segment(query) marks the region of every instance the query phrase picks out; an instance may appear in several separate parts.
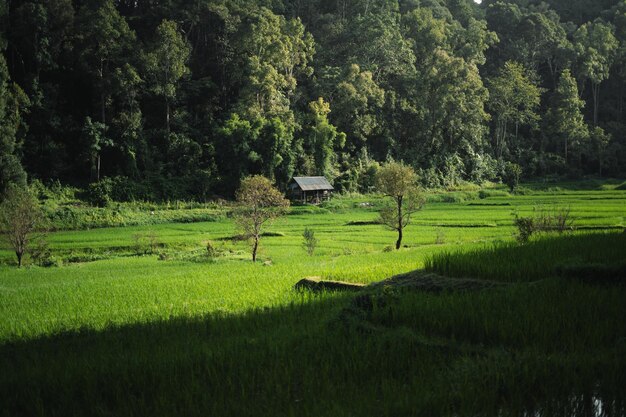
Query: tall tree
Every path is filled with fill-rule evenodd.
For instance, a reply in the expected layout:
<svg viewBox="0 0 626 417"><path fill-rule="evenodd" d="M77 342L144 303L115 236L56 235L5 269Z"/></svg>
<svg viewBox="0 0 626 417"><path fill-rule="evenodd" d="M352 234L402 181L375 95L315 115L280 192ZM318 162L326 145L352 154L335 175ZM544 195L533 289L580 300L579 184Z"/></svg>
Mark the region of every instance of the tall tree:
<svg viewBox="0 0 626 417"><path fill-rule="evenodd" d="M380 213L380 220L382 224L398 233L398 237L395 246L396 250L400 249L403 237L404 228L410 223L411 217L414 213L422 208L424 200L417 187L417 176L413 169L410 167L398 162L388 162L381 167L376 176L376 182L378 191L393 200L393 204L383 208Z"/></svg>
<svg viewBox="0 0 626 417"><path fill-rule="evenodd" d="M188 44L181 34L176 22L165 19L161 23L156 30L152 51L147 54L147 71L150 77L152 92L158 96L163 98L165 106L165 128L168 133L170 132L170 123L171 107L177 97L179 83L182 77L189 73L189 69L187 64L191 50Z"/></svg>
<svg viewBox="0 0 626 417"><path fill-rule="evenodd" d="M258 135L258 139L254 147L257 153L260 157L259 161L262 165L260 170L268 178L272 181L276 182L280 188L284 188L287 184L294 172L295 152L292 148L292 137L289 133L287 128L279 118L275 117L268 120L262 120L260 123L261 127Z"/></svg>
<svg viewBox="0 0 626 417"><path fill-rule="evenodd" d="M313 37L307 32L299 19L286 19L265 8L261 8L249 16L250 22L246 30L242 30L241 52L244 58L246 77L241 93L238 108L239 113L250 120L259 117L269 119L277 117L281 120L290 134L295 130L296 124L292 108L299 79L308 78L313 72L310 63L315 50Z"/></svg>
<svg viewBox="0 0 626 417"><path fill-rule="evenodd" d="M342 131L347 132L347 144L353 155L357 154L363 146L366 146L368 139L375 135L382 121L380 117L385 101L385 92L373 79L373 74L368 71L362 71L357 64L352 64L337 77L333 77L331 87L325 89L329 97L334 110L330 117L334 124Z"/></svg>
<svg viewBox="0 0 626 417"><path fill-rule="evenodd" d="M18 268L22 266L23 257L29 245L33 232L41 225L43 217L38 202L26 187L12 184L6 191L4 200L0 206L0 229L5 233L8 240L16 255L18 263Z"/></svg>
<svg viewBox="0 0 626 417"><path fill-rule="evenodd" d="M256 119L253 124L249 121L244 119L234 112L216 131L218 139L216 146L217 153L220 157L217 162L223 189L222 191L231 195L243 178L251 174L252 164L259 160L259 156L254 150L256 142L259 136L260 124L261 119Z"/></svg>
<svg viewBox="0 0 626 417"><path fill-rule="evenodd" d="M489 107L495 119L494 148L497 157L502 158L507 146L513 144L518 147L518 135L520 126L535 126L539 118L537 113L540 102L541 90L536 84L534 78L521 64L509 61L500 70L497 76L491 79L488 84L490 96ZM511 124L514 128L514 141L510 142L508 135Z"/></svg>
<svg viewBox="0 0 626 417"><path fill-rule="evenodd" d="M394 135L397 141L397 154L404 160L420 166L449 174L448 170L451 160L462 161L461 155L468 156L482 149L488 115L485 111L485 105L488 95L480 76L477 66L483 59L485 50L495 39L488 33L475 33L463 43L458 38L462 30L444 20L435 18L429 9L416 9L405 17L406 33L412 44L415 61L416 74L404 79L404 90L397 106L406 116L394 117L401 130ZM471 30L479 32L483 30L479 25ZM464 167L457 167L460 172Z"/></svg>
<svg viewBox="0 0 626 417"><path fill-rule="evenodd" d="M330 105L321 98L308 104L312 118L312 124L309 135L309 146L315 162L315 167L318 175L332 177L333 165L333 158L336 149L341 149L345 144L346 135L342 132L338 132L335 126L330 123L327 116L330 112Z"/></svg>
<svg viewBox="0 0 626 417"><path fill-rule="evenodd" d="M593 123L595 127L598 122L598 118L600 102L600 84L609 77L611 68L614 61L618 46L618 42L613 33L613 27L599 20L582 25L574 34L574 41L575 49L578 55L578 77L583 81L589 80L592 88L593 108Z"/></svg>
<svg viewBox="0 0 626 417"><path fill-rule="evenodd" d="M570 148L573 146L579 148L581 144L588 135L588 130L583 117L582 111L585 105L584 101L579 98L577 85L569 70L565 70L561 75L556 90L551 99L551 105L546 118L550 123L547 127L562 144L563 156L567 164L569 158Z"/></svg>
<svg viewBox="0 0 626 417"><path fill-rule="evenodd" d="M101 163L101 156L103 148L111 145L111 141L106 136L106 127L103 123L97 122L93 122L90 117L87 117L83 126L82 135L88 150L88 154L91 170L91 180L100 181Z"/></svg>
<svg viewBox="0 0 626 417"><path fill-rule="evenodd" d="M24 186L26 182L26 174L22 166L18 153L20 143L19 136L20 131L23 127L21 117L22 113L26 110L29 103L28 99L22 90L16 84L11 83L5 61L4 56L0 53L0 196L6 191L11 183L18 184Z"/></svg>
<svg viewBox="0 0 626 417"><path fill-rule="evenodd" d="M107 116L107 108L112 90L112 78L114 71L128 61L128 57L135 46L135 34L129 27L125 19L118 12L112 0L89 0L82 7L77 18L78 22L78 42L80 59L87 73L91 75L99 97L100 117L99 121L105 125L108 123Z"/></svg>
<svg viewBox="0 0 626 417"><path fill-rule="evenodd" d="M256 262L260 239L265 227L274 219L283 214L285 210L289 205L289 201L284 198L283 194L275 188L270 180L262 176L256 176L246 177L242 180L241 185L236 194L236 198L239 205L235 215L235 221L246 237L252 240L252 261Z"/></svg>
<svg viewBox="0 0 626 417"><path fill-rule="evenodd" d="M143 121L143 116L139 102L139 98L145 83L135 68L131 64L126 64L115 70L113 83L114 85L112 99L115 110L109 129L109 136L114 140L113 144L121 156L121 172L136 178L138 172L137 161L137 154L141 148L140 144Z"/></svg>

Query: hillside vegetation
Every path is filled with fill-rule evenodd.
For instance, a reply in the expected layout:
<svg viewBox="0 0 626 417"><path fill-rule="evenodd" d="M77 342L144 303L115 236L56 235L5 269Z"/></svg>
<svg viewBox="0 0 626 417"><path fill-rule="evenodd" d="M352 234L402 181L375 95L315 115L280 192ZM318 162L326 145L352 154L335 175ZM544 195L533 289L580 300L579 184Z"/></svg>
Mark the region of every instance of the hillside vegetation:
<svg viewBox="0 0 626 417"><path fill-rule="evenodd" d="M47 183L56 180L85 188L103 204L107 201L207 199L217 196L231 197L245 176L261 174L275 181L282 190L293 175L326 175L340 191L370 192L378 164L391 158L413 166L425 186L453 186L463 181L508 180L519 175L527 179L549 176L576 178L586 175L623 176L626 169L623 68L626 57L626 3L622 0L485 0L479 5L470 0L195 0L191 1L63 0L20 0L0 5L0 159L0 193L8 183L37 179Z"/></svg>

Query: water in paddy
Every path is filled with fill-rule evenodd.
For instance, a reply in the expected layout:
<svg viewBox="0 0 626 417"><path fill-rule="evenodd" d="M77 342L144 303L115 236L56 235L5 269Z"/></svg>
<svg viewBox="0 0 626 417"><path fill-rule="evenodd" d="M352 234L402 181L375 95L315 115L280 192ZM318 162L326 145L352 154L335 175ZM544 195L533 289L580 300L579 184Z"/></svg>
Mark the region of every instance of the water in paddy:
<svg viewBox="0 0 626 417"><path fill-rule="evenodd" d="M497 417L521 416L522 417L626 417L626 405L624 402L625 397L615 399L607 397L603 397L597 394L586 394L584 395L573 395L564 399L548 401L521 412L517 412L510 410L502 411ZM626 393L626 386L623 391Z"/></svg>

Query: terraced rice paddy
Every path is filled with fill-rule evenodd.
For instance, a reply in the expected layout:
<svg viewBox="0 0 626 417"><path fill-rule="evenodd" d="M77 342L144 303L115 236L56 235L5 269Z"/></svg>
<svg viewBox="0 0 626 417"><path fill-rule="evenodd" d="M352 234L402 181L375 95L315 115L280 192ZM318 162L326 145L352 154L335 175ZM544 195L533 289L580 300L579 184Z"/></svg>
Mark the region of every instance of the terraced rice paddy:
<svg viewBox="0 0 626 417"><path fill-rule="evenodd" d="M626 290L619 276L624 267L626 192L611 184L528 185L523 195L511 195L499 189L432 194L405 233L404 248L393 252L394 234L375 223L380 196L339 197L323 208L294 207L291 214L275 222L261 242L261 262L250 263L247 242L230 239L237 233L226 214L211 222L179 223L55 232L48 236L56 266L16 269L6 246L0 252L0 415L261 415L333 416L398 415L624 415L626 394ZM370 283L426 266L445 275L510 282L507 286L471 292L372 291L364 305L355 294L297 292L291 287L304 276L320 276L326 279ZM549 234L522 246L514 241L513 212L523 216L552 207L569 207L578 231L563 235ZM301 248L304 227L313 228L320 244L312 257ZM576 274L589 265L618 279L594 283ZM212 260L205 255L207 240L222 254Z"/></svg>

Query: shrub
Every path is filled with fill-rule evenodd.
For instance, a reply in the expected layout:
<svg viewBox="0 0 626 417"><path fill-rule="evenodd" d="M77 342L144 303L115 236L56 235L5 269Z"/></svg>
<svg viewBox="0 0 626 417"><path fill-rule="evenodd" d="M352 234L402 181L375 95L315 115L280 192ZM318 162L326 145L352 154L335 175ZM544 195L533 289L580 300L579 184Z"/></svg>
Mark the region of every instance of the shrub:
<svg viewBox="0 0 626 417"><path fill-rule="evenodd" d="M519 242L524 243L528 242L530 238L536 231L535 220L533 217L520 217L515 214L514 224L518 230L518 234L516 237Z"/></svg>
<svg viewBox="0 0 626 417"><path fill-rule="evenodd" d="M317 238L316 238L313 230L308 227L304 229L303 235L303 247L309 256L313 256L315 250L317 246L318 242Z"/></svg>
<svg viewBox="0 0 626 417"><path fill-rule="evenodd" d="M133 235L135 252L140 255L151 254L156 253L157 249L160 245L157 233L150 231L146 233L138 233Z"/></svg>
<svg viewBox="0 0 626 417"><path fill-rule="evenodd" d="M22 267L22 262L23 256L29 248L33 233L42 228L44 218L36 198L31 194L29 190L12 184L6 191L4 200L0 206L0 230L5 233L10 245L16 255L18 263L18 267Z"/></svg>
<svg viewBox="0 0 626 417"><path fill-rule="evenodd" d="M495 197L510 197L510 195L508 192L500 190L483 190L485 189L478 191L478 198L481 199L485 199ZM520 187L517 188L518 195L520 191Z"/></svg>
<svg viewBox="0 0 626 417"><path fill-rule="evenodd" d="M112 200L111 196L113 185L112 180L106 178L100 181L90 184L84 194L84 198L86 202L93 206L98 207L105 207L109 205Z"/></svg>
<svg viewBox="0 0 626 417"><path fill-rule="evenodd" d="M285 199L283 195L279 190L275 188L271 181L267 178L260 175L248 177L241 181L241 185L236 194L238 205L238 209L234 214L236 224L241 230L245 236L249 237L252 243L252 262L256 261L260 238L265 228L271 221L285 213L289 206L289 201Z"/></svg>
<svg viewBox="0 0 626 417"><path fill-rule="evenodd" d="M521 166L515 163L507 162L504 167L503 177L503 181L507 184L509 188L511 193L515 191L515 190L519 184L520 179L522 172Z"/></svg>
<svg viewBox="0 0 626 417"><path fill-rule="evenodd" d="M445 243L445 234L443 230L439 228L439 229L436 230L436 235L435 244L440 245Z"/></svg>
<svg viewBox="0 0 626 417"><path fill-rule="evenodd" d="M514 224L518 230L517 240L523 243L527 242L534 233L543 232L555 231L561 234L567 231L573 230L574 219L571 215L571 210L568 206L567 208L562 207L553 209L549 211L543 209L537 212L533 216L521 217L515 214Z"/></svg>
<svg viewBox="0 0 626 417"><path fill-rule="evenodd" d="M219 252L217 248L215 248L215 247L211 241L207 241L206 246L207 256L210 258L214 258L218 256L219 256Z"/></svg>
<svg viewBox="0 0 626 417"><path fill-rule="evenodd" d="M50 249L47 241L43 235L37 238L33 243L29 251L31 260L37 265L46 267L55 265L55 260L52 256L52 253Z"/></svg>

